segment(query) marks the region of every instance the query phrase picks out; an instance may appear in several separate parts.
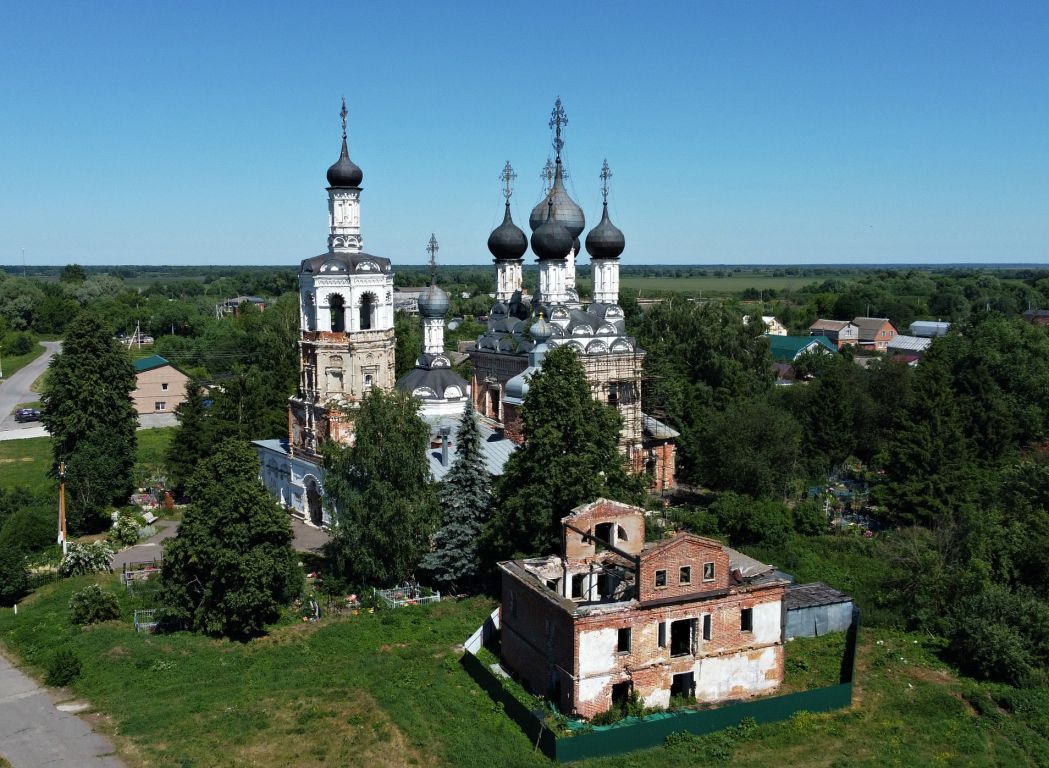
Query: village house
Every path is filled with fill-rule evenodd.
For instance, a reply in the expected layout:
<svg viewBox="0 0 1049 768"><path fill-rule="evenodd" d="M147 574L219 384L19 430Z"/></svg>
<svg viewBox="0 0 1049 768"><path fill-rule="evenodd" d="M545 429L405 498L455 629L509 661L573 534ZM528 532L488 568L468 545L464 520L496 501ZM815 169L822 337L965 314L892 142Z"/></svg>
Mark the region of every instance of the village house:
<svg viewBox="0 0 1049 768"><path fill-rule="evenodd" d="M809 327L809 335L826 337L835 343L839 349L847 345L856 345L859 341L859 328L850 321L819 319Z"/></svg>
<svg viewBox="0 0 1049 768"><path fill-rule="evenodd" d="M1049 325L1049 309L1034 309L1033 308L1024 311L1022 316L1025 321L1034 325L1043 326Z"/></svg>
<svg viewBox="0 0 1049 768"><path fill-rule="evenodd" d="M828 339L822 336L769 336L770 350L774 363L793 363L806 354L833 354L837 352L835 345Z"/></svg>
<svg viewBox="0 0 1049 768"><path fill-rule="evenodd" d="M647 706L668 706L672 696L706 702L741 699L774 691L783 680L783 636L785 579L773 569L709 539L685 532L656 543L646 543L644 509L603 499L578 507L563 519L562 551L557 555L502 562L501 652L503 661L533 693L551 698L562 712L590 718L637 693Z"/></svg>
<svg viewBox="0 0 1049 768"><path fill-rule="evenodd" d="M765 329L764 334L771 336L787 336L788 330L778 319L773 316L761 316L761 321ZM752 318L745 314L742 319L744 325L750 323Z"/></svg>
<svg viewBox="0 0 1049 768"><path fill-rule="evenodd" d="M858 338L858 343L861 348L884 353L888 348L888 344L897 333L896 329L887 318L857 317L851 321L859 329Z"/></svg>
<svg viewBox="0 0 1049 768"><path fill-rule="evenodd" d="M188 376L176 368L166 359L158 355L153 355L133 362L136 378L136 389L131 393L136 411L139 415L174 411L185 399Z"/></svg>
<svg viewBox="0 0 1049 768"><path fill-rule="evenodd" d="M216 305L216 317L223 316L234 316L239 315L243 304L249 304L257 308L260 312L265 310L265 301L262 297L242 295L228 299Z"/></svg>

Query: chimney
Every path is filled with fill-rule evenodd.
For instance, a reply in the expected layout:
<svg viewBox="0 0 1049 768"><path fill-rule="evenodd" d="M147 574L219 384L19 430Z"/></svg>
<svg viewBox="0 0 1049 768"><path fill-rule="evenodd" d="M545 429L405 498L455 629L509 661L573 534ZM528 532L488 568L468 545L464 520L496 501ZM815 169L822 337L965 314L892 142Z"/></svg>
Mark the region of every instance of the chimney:
<svg viewBox="0 0 1049 768"><path fill-rule="evenodd" d="M448 450L450 439L451 428L447 426L440 427L439 432L441 439L441 465L447 468L449 463L448 458Z"/></svg>

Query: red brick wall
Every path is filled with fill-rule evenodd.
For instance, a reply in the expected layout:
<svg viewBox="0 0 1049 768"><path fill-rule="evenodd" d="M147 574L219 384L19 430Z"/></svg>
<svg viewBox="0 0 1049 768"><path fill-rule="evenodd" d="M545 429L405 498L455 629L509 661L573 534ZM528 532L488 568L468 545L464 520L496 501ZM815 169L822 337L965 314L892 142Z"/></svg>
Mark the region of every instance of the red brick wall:
<svg viewBox="0 0 1049 768"><path fill-rule="evenodd" d="M639 599L644 602L700 593L727 588L730 584L728 555L719 544L679 534L676 539L650 554L646 553L642 556L639 574ZM703 564L707 562L715 562L714 582L703 582ZM691 568L691 579L689 584L679 583L680 569L683 565ZM655 587L656 570L666 570L666 587Z"/></svg>

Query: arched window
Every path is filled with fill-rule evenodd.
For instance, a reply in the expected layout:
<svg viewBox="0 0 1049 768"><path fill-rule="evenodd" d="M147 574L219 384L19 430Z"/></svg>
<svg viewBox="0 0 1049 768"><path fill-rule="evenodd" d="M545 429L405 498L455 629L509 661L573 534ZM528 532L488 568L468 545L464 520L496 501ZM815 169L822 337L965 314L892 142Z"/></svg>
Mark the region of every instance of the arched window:
<svg viewBox="0 0 1049 768"><path fill-rule="evenodd" d="M345 313L344 300L342 296L338 294L332 294L329 299L329 304L331 315L331 330L334 332L345 332Z"/></svg>
<svg viewBox="0 0 1049 768"><path fill-rule="evenodd" d="M362 296L360 304L360 330L366 330L370 329L374 326L375 304L376 300L374 294L367 293Z"/></svg>

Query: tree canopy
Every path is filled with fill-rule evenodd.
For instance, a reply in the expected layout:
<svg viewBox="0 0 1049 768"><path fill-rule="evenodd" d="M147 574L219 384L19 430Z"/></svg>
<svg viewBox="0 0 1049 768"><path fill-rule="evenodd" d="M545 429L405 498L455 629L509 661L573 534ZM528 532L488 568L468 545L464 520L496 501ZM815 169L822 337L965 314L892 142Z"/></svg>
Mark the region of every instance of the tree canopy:
<svg viewBox="0 0 1049 768"><path fill-rule="evenodd" d="M278 620L282 608L301 592L302 577L292 545L292 533L289 518L258 481L259 461L251 446L238 440L227 440L207 462L202 462L187 486L194 502L188 506L176 537L166 543L162 567L163 601L169 618L209 635L243 639L263 634L266 625Z"/></svg>
<svg viewBox="0 0 1049 768"><path fill-rule="evenodd" d="M325 490L333 507L336 524L326 552L337 575L357 585L388 586L403 581L412 575L429 546L439 515L435 490L430 480L426 452L429 448L430 430L418 417L418 403L406 394L375 389L365 395L354 412L355 434L353 445L345 446L329 442L325 447L324 464L326 469Z"/></svg>
<svg viewBox="0 0 1049 768"><path fill-rule="evenodd" d="M582 364L570 348L560 347L547 353L539 370L531 377L521 412L525 442L509 459L497 486L497 509L487 528L487 542L493 556L546 554L556 548L560 539L560 520L578 505L603 497L630 502L638 502L643 494L642 480L628 473L624 456L619 452L620 420L616 410L593 400Z"/></svg>

